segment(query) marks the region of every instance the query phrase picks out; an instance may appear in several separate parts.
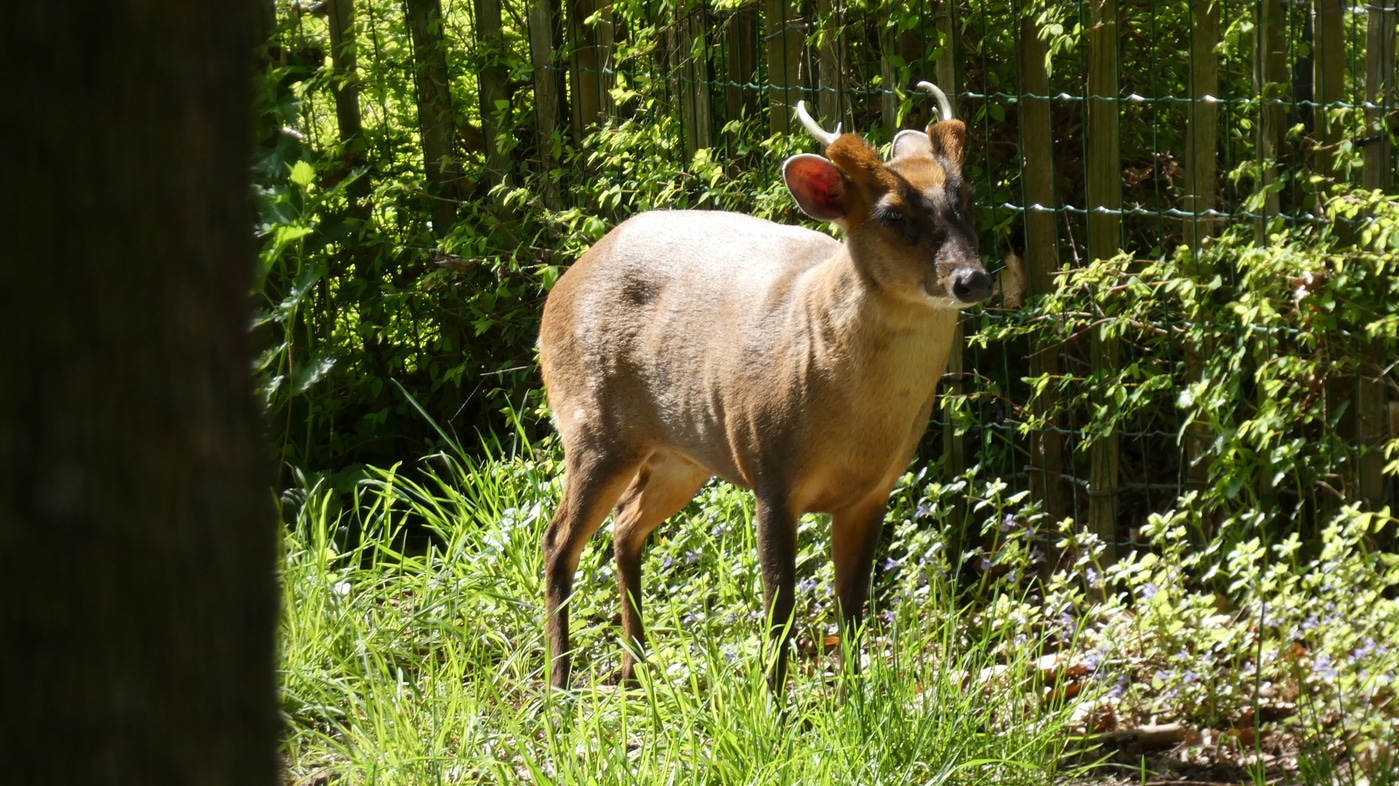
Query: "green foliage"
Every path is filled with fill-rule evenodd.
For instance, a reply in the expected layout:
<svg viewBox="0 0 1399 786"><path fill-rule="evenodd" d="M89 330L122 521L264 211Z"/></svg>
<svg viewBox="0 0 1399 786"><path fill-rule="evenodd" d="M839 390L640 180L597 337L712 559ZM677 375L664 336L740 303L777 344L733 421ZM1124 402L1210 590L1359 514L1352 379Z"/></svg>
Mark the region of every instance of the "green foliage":
<svg viewBox="0 0 1399 786"><path fill-rule="evenodd" d="M1119 341L1123 350L1119 366L1094 373L1047 375L1029 380L1034 395L1052 394L1056 407L1038 418L1028 413L1019 425L1023 433L1068 421L1081 424L1080 453L1109 434L1148 435L1140 472L1147 477L1186 474L1201 484L1200 503L1211 514L1194 535L1208 540L1215 520L1265 510L1265 525L1277 532L1318 521L1356 493L1356 465L1364 455L1395 451L1391 441L1359 447L1347 431L1353 385L1387 378L1390 371L1381 359L1396 356L1394 325L1399 308L1399 258L1391 251L1399 221L1394 200L1377 193L1356 190L1337 197L1328 205L1331 222L1288 227L1277 224L1266 246L1254 245L1252 227L1231 228L1196 255L1184 247L1157 261L1120 256L1062 272L1056 289L1013 318L990 324L971 340L981 345L1026 338L1082 352L1081 337L1096 329Z"/></svg>

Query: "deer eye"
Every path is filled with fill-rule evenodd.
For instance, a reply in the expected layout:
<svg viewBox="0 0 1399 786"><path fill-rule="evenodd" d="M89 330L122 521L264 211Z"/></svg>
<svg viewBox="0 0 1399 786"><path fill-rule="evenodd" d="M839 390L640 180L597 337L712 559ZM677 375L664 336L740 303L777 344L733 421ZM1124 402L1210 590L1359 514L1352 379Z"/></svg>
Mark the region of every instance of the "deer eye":
<svg viewBox="0 0 1399 786"><path fill-rule="evenodd" d="M909 220L905 214L898 208L879 206L874 209L873 218L890 230L899 234L908 245L916 244L919 232L916 222Z"/></svg>
<svg viewBox="0 0 1399 786"><path fill-rule="evenodd" d="M902 212L895 209L880 206L876 208L873 217L881 223L892 229L902 230L906 224L906 219Z"/></svg>

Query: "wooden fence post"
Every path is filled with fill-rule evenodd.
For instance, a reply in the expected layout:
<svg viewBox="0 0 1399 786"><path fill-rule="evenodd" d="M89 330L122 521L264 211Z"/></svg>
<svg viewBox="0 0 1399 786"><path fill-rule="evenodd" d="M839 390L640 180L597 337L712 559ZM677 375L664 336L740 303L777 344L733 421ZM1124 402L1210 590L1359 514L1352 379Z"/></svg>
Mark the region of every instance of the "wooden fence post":
<svg viewBox="0 0 1399 786"><path fill-rule="evenodd" d="M1258 4L1255 32L1254 73L1255 92L1260 102L1255 151L1260 171L1254 193L1263 192L1261 216L1255 219L1255 240L1258 245L1266 244L1266 225L1280 210L1279 196L1272 188L1277 178L1277 162L1287 115L1282 100L1290 76L1287 68L1285 39L1283 35L1285 20L1282 0L1262 0Z"/></svg>
<svg viewBox="0 0 1399 786"><path fill-rule="evenodd" d="M818 77L814 82L816 93L816 105L821 121L833 125L843 118L844 78L843 68L846 61L843 6L837 9L835 0L817 0L817 19L823 31L818 53Z"/></svg>
<svg viewBox="0 0 1399 786"><path fill-rule="evenodd" d="M434 235L440 238L448 232L455 221L460 195L459 183L460 163L454 158L455 118L450 95L450 83L444 46L440 0L406 0L405 9L413 42L418 112L428 200Z"/></svg>
<svg viewBox="0 0 1399 786"><path fill-rule="evenodd" d="M724 23L724 33L726 41L724 57L725 79L725 120L730 121L751 115L757 111L757 103L748 85L754 83L757 70L759 25L756 6L746 5L732 11Z"/></svg>
<svg viewBox="0 0 1399 786"><path fill-rule="evenodd" d="M771 133L791 133L795 103L804 97L800 77L800 68L805 40L802 22L794 0L764 0L764 42L766 47L768 64L769 118Z"/></svg>
<svg viewBox="0 0 1399 786"><path fill-rule="evenodd" d="M1025 254L1031 296L1044 296L1055 288L1054 276L1060 266L1057 230L1057 198L1054 180L1053 135L1045 43L1032 13L1019 19L1020 127L1025 234ZM1039 500L1052 521L1058 522L1071 513L1064 477L1062 436L1053 417L1058 397L1056 389L1052 383L1033 399L1034 415L1046 425L1031 433L1031 486L1034 497ZM1056 377L1061 372L1058 343L1052 340L1037 343L1029 359L1030 375ZM1047 553L1044 568L1046 575L1057 567L1057 554Z"/></svg>
<svg viewBox="0 0 1399 786"><path fill-rule="evenodd" d="M1092 259L1110 259L1119 252L1121 239L1121 163L1119 149L1117 0L1090 0L1090 29L1088 34L1087 119L1087 156L1088 250ZM1105 562L1111 565L1118 557L1117 500L1119 476L1119 435L1115 432L1098 439L1091 448L1089 526L1106 545ZM1110 377L1118 368L1119 343L1106 324L1093 329L1092 354L1095 373ZM1111 401L1095 398L1095 407L1112 407Z"/></svg>
<svg viewBox="0 0 1399 786"><path fill-rule="evenodd" d="M1315 137L1319 146L1316 152L1316 172L1329 180L1336 178L1337 145L1341 138L1341 123L1331 122L1331 105L1344 100L1345 53L1344 30L1345 4L1340 0L1315 0L1313 99L1316 104L1313 115ZM1318 194L1318 199L1325 199L1327 185L1323 185Z"/></svg>
<svg viewBox="0 0 1399 786"><path fill-rule="evenodd" d="M967 438L965 434L958 433L954 417L954 405L965 392L964 329L959 318L954 334L952 348L949 354L939 404L944 420L943 448L944 454L943 465L944 477L950 482L963 475L969 466ZM957 115L959 85L956 80L956 59L958 54L951 44L953 31L948 4L940 4L944 13L936 19L939 32L944 36L941 54L935 63L933 79L948 96L952 106L953 114ZM964 543L974 541L980 533L974 528L969 532L960 532L968 512L965 499L959 495L952 518L954 522L953 559L958 560ZM930 106L936 106L931 96L924 98ZM936 109L930 113L930 120L938 114Z"/></svg>
<svg viewBox="0 0 1399 786"><path fill-rule="evenodd" d="M1191 0L1190 60L1190 102L1186 151L1187 192L1184 199L1184 210L1192 215L1185 220L1185 239L1197 254L1205 238L1213 234L1214 219L1203 214L1214 209L1216 202L1218 145L1217 141L1219 64L1215 49L1219 41L1220 13L1218 0Z"/></svg>
<svg viewBox="0 0 1399 786"><path fill-rule="evenodd" d="M559 123L561 93L559 77L554 68L557 33L555 26L557 0L537 0L528 5L528 21L533 78L540 165L545 175L543 201L548 209L559 209L558 196L547 173L556 167L555 134Z"/></svg>
<svg viewBox="0 0 1399 786"><path fill-rule="evenodd" d="M1183 209L1191 215L1184 220L1184 237L1197 261L1206 238L1214 233L1215 219L1204 214L1215 209L1218 178L1218 117L1219 61L1215 49L1219 41L1220 11L1218 0L1192 0L1190 42L1190 103L1186 147L1186 192ZM1192 424L1185 433L1183 446L1186 474L1192 484L1202 485L1208 482L1208 466L1205 460L1211 441L1207 431ZM1209 351L1207 347L1187 356L1187 373L1190 380L1199 380L1203 372L1203 356Z"/></svg>
<svg viewBox="0 0 1399 786"><path fill-rule="evenodd" d="M575 141L581 143L590 127L600 122L612 113L611 87L612 80L606 69L610 68L613 42L613 21L611 4L605 0L569 0L567 7L568 48L570 52L570 83L572 90L570 105L570 118ZM587 24L586 20L594 16L598 17L593 24Z"/></svg>
<svg viewBox="0 0 1399 786"><path fill-rule="evenodd" d="M709 76L706 28L707 16L703 1L698 0L687 8L677 10L677 17L667 31L666 37L670 56L670 69L680 102L680 112L684 128L686 157L691 159L697 150L711 147L711 116L708 86Z"/></svg>
<svg viewBox="0 0 1399 786"><path fill-rule="evenodd" d="M960 28L957 16L957 4L949 0L932 0L930 6L934 21L943 47L942 56L937 59L935 67L938 84L953 98L954 108L956 107L955 97L951 94L961 86L960 51Z"/></svg>
<svg viewBox="0 0 1399 786"><path fill-rule="evenodd" d="M510 157L500 150L499 129L500 103L506 101L507 89L504 63L505 47L502 31L500 0L474 0L477 45L484 51L484 64L477 76L479 87L479 104L482 121L482 132L489 185L497 185L504 181L510 166Z"/></svg>
<svg viewBox="0 0 1399 786"><path fill-rule="evenodd" d="M1386 115L1393 109L1396 98L1396 25L1399 15L1392 2L1368 4L1365 64L1366 128L1367 142L1363 150L1362 184L1365 188L1387 190L1391 187L1394 162ZM1356 381L1356 440L1360 453L1357 464L1357 496L1373 510L1385 505L1385 487L1383 446L1389 437L1387 387L1381 370L1393 360L1385 355L1382 341L1369 341L1367 360Z"/></svg>
<svg viewBox="0 0 1399 786"><path fill-rule="evenodd" d="M957 102L955 94L958 83L956 43L949 43L943 57L934 63L933 74L922 72L927 56L927 41L919 29L899 31L885 27L879 35L881 76L885 90L881 97L881 119L891 131L899 126L898 110L899 100L896 89L908 90L918 81L926 80L934 82L949 95L955 108ZM932 4L932 12L944 41L955 42L955 27L951 21L950 4L936 0ZM896 67L896 62L903 62L903 68Z"/></svg>

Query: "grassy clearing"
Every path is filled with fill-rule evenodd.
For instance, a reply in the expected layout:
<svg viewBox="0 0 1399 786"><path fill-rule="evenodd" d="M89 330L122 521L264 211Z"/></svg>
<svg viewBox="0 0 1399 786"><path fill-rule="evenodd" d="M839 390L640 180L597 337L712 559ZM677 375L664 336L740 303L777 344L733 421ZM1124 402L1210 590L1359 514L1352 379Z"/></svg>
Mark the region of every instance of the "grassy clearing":
<svg viewBox="0 0 1399 786"><path fill-rule="evenodd" d="M859 677L832 674L833 655L819 652L834 624L819 520L803 523L804 606L799 624L800 651L786 702L779 708L764 687L760 590L748 496L718 483L707 488L679 520L662 529L648 553L646 611L654 647L640 689L627 693L608 684L619 664L616 585L602 537L586 555L574 603L579 657L574 692L560 695L545 691L539 540L559 489L555 461L503 460L462 464L445 458L431 488L386 470L360 486L358 515L335 516L329 495L313 493L284 540L283 703L292 727L286 751L293 778L346 783L966 783L1048 783L1067 736L1062 714L1031 700L1034 669L1030 655L997 665L994 643L969 640L967 622L931 592L912 593L888 607L867 641L867 667ZM413 545L403 536L410 518L437 536ZM994 665L996 680L968 688Z"/></svg>
<svg viewBox="0 0 1399 786"><path fill-rule="evenodd" d="M1139 783L1160 763L1107 745L1083 756L1092 741L1168 722L1184 727L1176 757L1244 782L1393 784L1394 708L1399 568L1390 555L1367 552L1364 535L1394 524L1387 516L1343 515L1314 559L1245 542L1214 556L1186 550L1178 528L1189 524L1189 505L1145 528L1154 546L1106 571L1096 566L1094 543L1066 533L1061 540L1078 558L1047 581L1032 581L1045 522L1002 484L974 477L943 485L932 472L910 474L895 496L875 582L876 609L863 645L865 670L856 677L834 669L831 573L822 520L806 518L800 528L797 648L788 693L777 706L764 687L762 602L748 495L716 482L654 536L645 558L645 610L652 648L640 689L624 693L610 684L620 665L617 588L606 537L595 538L583 559L574 602L576 660L572 692L545 691L540 538L559 491L559 461L548 450L528 459L503 456L474 461L435 456L424 484L395 469L371 471L342 515L331 493L313 489L284 535L281 680L289 730L285 754L292 783L959 783L1046 784L1081 774L1067 763L1112 758ZM969 515L985 526L974 601L958 607L942 535L953 495L972 499ZM1229 602L1195 584L1215 564L1238 590Z"/></svg>

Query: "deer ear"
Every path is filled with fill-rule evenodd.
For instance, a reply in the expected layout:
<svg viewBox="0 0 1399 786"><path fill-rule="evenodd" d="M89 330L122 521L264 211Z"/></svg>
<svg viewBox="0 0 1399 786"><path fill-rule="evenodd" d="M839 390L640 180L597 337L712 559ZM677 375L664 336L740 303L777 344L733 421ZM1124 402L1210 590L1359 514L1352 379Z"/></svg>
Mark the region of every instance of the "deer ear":
<svg viewBox="0 0 1399 786"><path fill-rule="evenodd" d="M949 165L960 173L964 158L964 151L967 129L962 121L953 119L930 124L927 131L935 156L944 161L945 169Z"/></svg>
<svg viewBox="0 0 1399 786"><path fill-rule="evenodd" d="M895 137L892 144L889 157L891 159L897 158L903 155L912 154L920 150L926 153L929 149L931 143L929 137L923 132L915 130L907 129L899 132Z"/></svg>
<svg viewBox="0 0 1399 786"><path fill-rule="evenodd" d="M847 212L846 195L847 186L845 177L839 169L827 159L813 154L800 154L787 159L783 166L783 176L789 190L802 210L811 217L823 221L834 221L844 218Z"/></svg>

